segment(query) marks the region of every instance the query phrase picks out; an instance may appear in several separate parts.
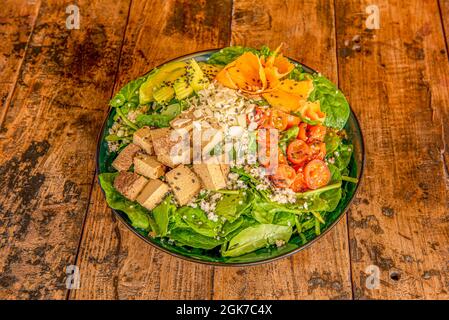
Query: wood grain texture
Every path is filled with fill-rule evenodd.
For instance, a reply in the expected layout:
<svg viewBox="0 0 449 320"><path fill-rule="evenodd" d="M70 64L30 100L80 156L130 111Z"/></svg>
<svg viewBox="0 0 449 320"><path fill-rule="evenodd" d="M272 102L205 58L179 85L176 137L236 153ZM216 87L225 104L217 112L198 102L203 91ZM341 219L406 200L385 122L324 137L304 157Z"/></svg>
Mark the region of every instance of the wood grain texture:
<svg viewBox="0 0 449 320"><path fill-rule="evenodd" d="M153 248L139 239L120 222L115 220L105 202L99 186L95 185L87 219L78 262L81 273L81 289L71 291L70 299L205 299L211 298L213 268L180 260ZM153 67L175 57L200 50L227 46L229 42L229 21L231 13L231 1L207 1L149 0L133 2L126 33L116 90L128 81L148 71ZM102 103L107 104L107 98Z"/></svg>
<svg viewBox="0 0 449 320"><path fill-rule="evenodd" d="M214 298L219 299L350 299L352 295L350 274L348 242L346 219L344 218L326 235L311 247L291 257L268 264L253 267L233 268L216 268L214 279ZM266 44L275 49L282 41L287 45L282 49L286 55L297 59L322 73L334 81L337 80L335 31L334 26L334 10L332 2L324 0L256 1L247 1L239 0L234 2L232 29L232 42L236 45L245 45L256 47Z"/></svg>
<svg viewBox="0 0 449 320"><path fill-rule="evenodd" d="M65 282L66 266L74 263L89 198L94 171L95 140L107 107L97 102L107 100L111 93L127 16L128 5L125 1L112 3L108 1L77 1L82 15L81 28L77 30L66 30L66 8L72 1L54 1L42 3L17 82L5 120L0 141L0 189L8 191L0 193L0 299L60 299L66 296ZM21 42L25 42L27 25L21 24L22 31Z"/></svg>
<svg viewBox="0 0 449 320"><path fill-rule="evenodd" d="M443 31L442 29L444 37L445 35L446 47L446 51L449 46L449 0L438 0L439 7L440 11L441 19L443 26L442 25Z"/></svg>
<svg viewBox="0 0 449 320"><path fill-rule="evenodd" d="M0 12L0 39L6 39L0 42L0 128L3 122L10 104L13 91L24 56L37 16L40 5L40 1L31 2L24 0L20 1L14 0L7 0L2 2L2 9Z"/></svg>
<svg viewBox="0 0 449 320"><path fill-rule="evenodd" d="M406 6L401 0L375 1L380 9L380 30L369 30L365 28L365 8L371 1L352 0L348 1L336 0L338 52L340 83L360 119L366 143L366 160L365 180L358 201L358 207L352 207L349 224L352 268L356 299L449 299L449 197L448 152L449 122L449 65L439 13L437 1L408 1ZM366 269L371 264L380 268L380 286L376 289L368 289L366 285L367 275Z"/></svg>

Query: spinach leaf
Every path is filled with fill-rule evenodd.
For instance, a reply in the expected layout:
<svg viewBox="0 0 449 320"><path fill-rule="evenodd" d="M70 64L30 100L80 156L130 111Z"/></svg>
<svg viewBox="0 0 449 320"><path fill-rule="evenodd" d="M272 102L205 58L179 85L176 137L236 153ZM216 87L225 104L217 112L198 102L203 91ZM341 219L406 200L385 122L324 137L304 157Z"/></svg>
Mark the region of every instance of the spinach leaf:
<svg viewBox="0 0 449 320"><path fill-rule="evenodd" d="M326 154L330 154L337 150L341 142L341 138L333 131L329 130L328 131L325 136L324 141L326 145Z"/></svg>
<svg viewBox="0 0 449 320"><path fill-rule="evenodd" d="M243 53L248 52L258 53L258 50L257 50L250 48L239 46L230 46L232 47L227 47L215 53L210 56L207 62L210 64L226 65L231 62L233 61L243 54Z"/></svg>
<svg viewBox="0 0 449 320"><path fill-rule="evenodd" d="M148 126L160 128L165 127L169 127L170 125L170 121L175 117L169 116L171 115L153 114L139 114L136 119L136 123L138 127Z"/></svg>
<svg viewBox="0 0 449 320"><path fill-rule="evenodd" d="M320 194L320 198L325 201L327 206L325 211L330 212L335 210L342 196L342 190L343 189L339 188L338 189L334 189L326 191Z"/></svg>
<svg viewBox="0 0 449 320"><path fill-rule="evenodd" d="M246 201L245 196L241 191L237 194L224 194L222 198L217 203L216 207L215 212L218 216L226 218L228 221L232 222L239 217L242 212L248 205Z"/></svg>
<svg viewBox="0 0 449 320"><path fill-rule="evenodd" d="M349 105L344 95L336 87L332 82L323 76L319 75L316 75L313 80L314 88L308 99L311 101L315 101L319 100L321 109L326 114L326 118L324 124L328 127L336 128L340 130L344 128L350 113Z"/></svg>
<svg viewBox="0 0 449 320"><path fill-rule="evenodd" d="M118 172L113 173L103 173L99 175L100 184L105 193L107 203L112 209L123 211L128 217L133 227L148 231L150 230L154 230L157 228L155 223L151 217L148 211L137 203L129 200L122 196L113 186L113 182L115 178L118 174Z"/></svg>
<svg viewBox="0 0 449 320"><path fill-rule="evenodd" d="M169 117L172 119L173 119L181 113L182 109L181 104L178 103L174 103L169 105L160 112L161 115Z"/></svg>
<svg viewBox="0 0 449 320"><path fill-rule="evenodd" d="M273 224L279 225L290 226L294 226L295 224L295 217L296 217L294 213L286 212L280 212L275 215L273 220Z"/></svg>
<svg viewBox="0 0 449 320"><path fill-rule="evenodd" d="M334 163L336 167L338 167L341 172L347 168L350 162L352 154L353 146L349 144L346 144L342 143L333 154L335 161Z"/></svg>
<svg viewBox="0 0 449 320"><path fill-rule="evenodd" d="M163 202L153 209L152 212L157 228L155 231L157 235L162 237L167 234L170 217L173 215L176 210L176 206L171 203L172 196L170 195L165 198Z"/></svg>
<svg viewBox="0 0 449 320"><path fill-rule="evenodd" d="M288 242L292 233L292 227L270 224L259 224L245 229L243 230L230 240L226 247L222 247L222 256L227 257L233 257L242 255L273 244L278 240Z"/></svg>
<svg viewBox="0 0 449 320"><path fill-rule="evenodd" d="M176 215L191 229L198 234L208 237L217 237L221 228L222 222L220 221L215 222L211 220L209 220L205 212L199 208L195 208L186 206L180 208L176 211Z"/></svg>
<svg viewBox="0 0 449 320"><path fill-rule="evenodd" d="M289 73L288 78L294 80L298 81L302 81L312 77L312 75L305 72L304 71L303 67L299 64L297 65L296 65L294 69Z"/></svg>
<svg viewBox="0 0 449 320"><path fill-rule="evenodd" d="M245 254L241 256L233 257L228 258L226 261L230 263L237 263L254 262L264 260L282 255L292 251L299 246L290 242L285 245L278 248L278 247L263 248L251 253Z"/></svg>
<svg viewBox="0 0 449 320"><path fill-rule="evenodd" d="M110 102L110 106L117 108L123 106L129 107L133 108L139 106L139 89L142 84L146 80L147 76L144 76L131 81L122 88L113 98Z"/></svg>
<svg viewBox="0 0 449 320"><path fill-rule="evenodd" d="M185 246L189 246L195 248L208 249L212 249L220 245L225 242L225 239L220 238L220 239L205 236L196 232L189 228L176 228L171 230L169 235L171 239L175 241L178 245Z"/></svg>
<svg viewBox="0 0 449 320"><path fill-rule="evenodd" d="M341 182L342 180L341 174L339 168L338 168L334 165L329 163L327 165L331 173L331 179L330 184Z"/></svg>

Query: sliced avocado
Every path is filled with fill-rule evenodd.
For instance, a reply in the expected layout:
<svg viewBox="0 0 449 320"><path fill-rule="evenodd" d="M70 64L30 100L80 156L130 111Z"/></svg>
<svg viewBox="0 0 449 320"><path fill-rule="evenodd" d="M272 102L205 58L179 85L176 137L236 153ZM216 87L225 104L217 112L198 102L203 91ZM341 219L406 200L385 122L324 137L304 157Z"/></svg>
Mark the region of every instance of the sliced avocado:
<svg viewBox="0 0 449 320"><path fill-rule="evenodd" d="M140 104L145 104L153 101L153 94L154 88L158 87L168 78L172 78L171 73L176 70L176 73L181 72L185 73L185 71L187 64L186 62L172 62L162 66L161 68L155 70L141 86L139 90L139 100Z"/></svg>
<svg viewBox="0 0 449 320"><path fill-rule="evenodd" d="M187 69L188 80L190 84L194 91L198 91L204 89L208 84L209 86L209 80L205 76L203 72L197 62L193 59L192 58L189 62L189 66Z"/></svg>
<svg viewBox="0 0 449 320"><path fill-rule="evenodd" d="M153 92L153 96L154 100L158 102L158 103L162 103L170 101L173 98L174 94L174 89L170 86L162 86L162 87L158 89Z"/></svg>
<svg viewBox="0 0 449 320"><path fill-rule="evenodd" d="M164 80L163 84L167 85L168 86L173 86L175 81L186 74L186 69L184 66L183 68L179 68L172 71Z"/></svg>
<svg viewBox="0 0 449 320"><path fill-rule="evenodd" d="M214 79L218 72L222 70L223 68L223 66L219 65L211 64L203 62L199 62L198 64L203 72L204 75L211 81Z"/></svg>
<svg viewBox="0 0 449 320"><path fill-rule="evenodd" d="M176 98L180 100L188 97L193 93L193 89L188 83L185 77L182 77L175 81L175 82L173 86L176 96Z"/></svg>

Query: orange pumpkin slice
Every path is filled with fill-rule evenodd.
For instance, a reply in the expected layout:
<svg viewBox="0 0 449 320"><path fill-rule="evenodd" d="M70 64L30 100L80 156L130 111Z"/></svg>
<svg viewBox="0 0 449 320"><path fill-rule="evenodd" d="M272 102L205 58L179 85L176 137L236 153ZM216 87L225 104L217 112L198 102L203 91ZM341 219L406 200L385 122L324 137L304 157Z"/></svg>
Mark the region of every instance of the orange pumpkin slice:
<svg viewBox="0 0 449 320"><path fill-rule="evenodd" d="M287 58L278 53L280 45L271 56L267 58L263 57L259 57L255 54L251 52L246 52L225 67L217 75L215 79L225 86L233 89L237 89L249 94L256 95L274 90L280 84L279 80L293 70L294 65L289 62Z"/></svg>
<svg viewBox="0 0 449 320"><path fill-rule="evenodd" d="M266 69L271 68L269 69L273 69L273 73L274 73L277 79L279 79L285 76L291 72L294 69L294 65L285 57L282 54L278 54L279 51L283 44L281 43L276 49L270 57L265 61L265 59L264 58L262 62L265 68Z"/></svg>
<svg viewBox="0 0 449 320"><path fill-rule="evenodd" d="M301 106L302 102L299 97L295 95L278 89L275 89L270 92L265 93L262 95L272 107L288 113L293 111L297 111Z"/></svg>
<svg viewBox="0 0 449 320"><path fill-rule="evenodd" d="M273 68L278 79L279 79L287 75L294 69L294 64L290 63L288 59L281 54L280 54L275 57L272 65L271 68Z"/></svg>
<svg viewBox="0 0 449 320"><path fill-rule="evenodd" d="M237 90L238 89L239 89L232 79L227 69L226 68L222 70L216 75L215 80L216 80L226 87Z"/></svg>
<svg viewBox="0 0 449 320"><path fill-rule="evenodd" d="M279 86L278 89L296 95L301 99L306 100L313 89L313 83L311 79L301 81L297 81L290 79L286 79L281 81Z"/></svg>
<svg viewBox="0 0 449 320"><path fill-rule="evenodd" d="M263 92L266 87L266 79L264 71L259 58L254 54L250 52L246 52L234 61L229 64L221 71L216 75L216 80L228 87L235 89L239 89L245 92L254 94Z"/></svg>

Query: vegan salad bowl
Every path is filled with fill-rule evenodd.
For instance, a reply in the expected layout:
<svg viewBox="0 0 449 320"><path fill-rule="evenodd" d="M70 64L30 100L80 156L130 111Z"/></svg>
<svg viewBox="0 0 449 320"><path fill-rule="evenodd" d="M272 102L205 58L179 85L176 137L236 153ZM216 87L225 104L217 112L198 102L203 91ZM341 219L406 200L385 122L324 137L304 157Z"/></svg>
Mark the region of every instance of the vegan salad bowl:
<svg viewBox="0 0 449 320"><path fill-rule="evenodd" d="M97 168L100 184L109 207L135 234L146 242L172 255L195 262L229 266L263 263L293 254L315 242L335 225L345 213L358 188L364 165L364 146L359 124L346 99L333 83L322 75L294 60L283 56L279 48L273 51L266 47L259 49L234 46L184 56L166 63L125 85L110 101L111 108L99 136L97 151Z"/></svg>

